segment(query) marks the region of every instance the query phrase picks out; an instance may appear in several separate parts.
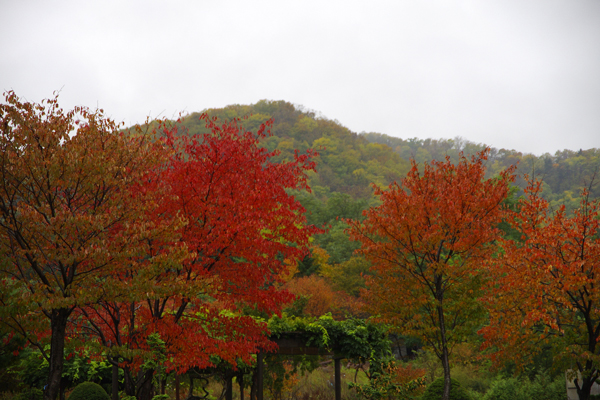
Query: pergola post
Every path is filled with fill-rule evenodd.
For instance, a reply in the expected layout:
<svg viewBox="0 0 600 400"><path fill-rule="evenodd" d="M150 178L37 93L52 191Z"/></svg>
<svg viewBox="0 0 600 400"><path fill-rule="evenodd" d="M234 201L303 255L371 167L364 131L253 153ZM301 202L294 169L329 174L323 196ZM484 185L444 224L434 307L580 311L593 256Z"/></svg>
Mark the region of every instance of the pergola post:
<svg viewBox="0 0 600 400"><path fill-rule="evenodd" d="M335 375L335 400L341 400L341 358L337 357L334 357Z"/></svg>

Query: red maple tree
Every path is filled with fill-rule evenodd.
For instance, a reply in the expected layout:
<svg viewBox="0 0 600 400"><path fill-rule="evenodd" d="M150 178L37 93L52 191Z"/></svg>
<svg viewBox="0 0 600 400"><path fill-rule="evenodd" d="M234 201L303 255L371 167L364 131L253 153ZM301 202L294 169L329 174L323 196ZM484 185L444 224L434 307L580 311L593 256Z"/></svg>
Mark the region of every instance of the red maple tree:
<svg viewBox="0 0 600 400"><path fill-rule="evenodd" d="M372 264L373 274L367 278L368 291L364 295L368 310L403 333L418 337L433 350L442 362L445 378L444 400L448 400L450 392L450 372L449 357L453 345L463 340L481 320L483 311L477 299L482 279L481 263L490 257L495 249L493 242L501 235L497 226L503 215L501 204L508 194L509 184L513 179L513 168L503 171L498 178L486 180L484 162L490 153L488 148L470 159L461 155L459 164L451 164L449 157L443 162L434 161L429 165L420 166L413 160L411 170L401 184L392 183L386 191L375 186L375 193L383 203L364 212L364 222L349 221L351 238L362 243L360 251Z"/></svg>
<svg viewBox="0 0 600 400"><path fill-rule="evenodd" d="M203 115L210 133L191 136L173 129L163 129L162 134L172 152L172 158L138 189L143 192L152 192L163 188L164 195L148 217L159 225L166 220L182 220L174 241L160 239L148 245L147 258L135 262L145 267L123 277L122 281L142 290L129 291L130 298L113 298L94 307L82 309L82 326L87 324L106 346L111 346L113 360L119 358L126 371L127 393L142 398L152 397L151 378L154 371L144 363L148 359L130 350L144 350L146 355L157 352L147 340L153 333L160 337L166 372L176 370L182 372L192 367L204 368L213 365L212 355L235 366L238 358L251 363L251 354L274 345L268 340L265 323L246 314L244 310L252 309L269 313L278 313L283 305L292 299L292 295L281 289L280 278L289 267L287 263L303 258L307 251L308 239L317 229L307 226L300 203L287 191L291 189L309 190L305 173L315 168L311 152L296 155L293 161L278 163L269 161L277 152L270 152L259 145L259 140L266 136L270 122L261 126L257 133L243 131L238 120L221 124ZM181 254L181 259L167 257L161 263L152 260L161 255L166 248L167 253ZM143 374L132 374L142 369ZM136 382L136 376L145 376Z"/></svg>

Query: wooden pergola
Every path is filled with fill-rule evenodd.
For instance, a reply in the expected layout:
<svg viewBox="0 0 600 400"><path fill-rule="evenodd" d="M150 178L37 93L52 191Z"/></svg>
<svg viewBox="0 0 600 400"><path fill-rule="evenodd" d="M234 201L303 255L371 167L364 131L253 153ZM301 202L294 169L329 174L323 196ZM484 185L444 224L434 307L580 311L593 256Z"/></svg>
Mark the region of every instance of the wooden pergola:
<svg viewBox="0 0 600 400"><path fill-rule="evenodd" d="M334 370L335 377L334 382L335 396L335 400L341 400L341 360L344 357L336 357L333 353L317 347L308 347L303 341L298 338L293 337L289 338L274 339L273 341L279 346L279 350L272 354L289 355L331 355L334 359ZM258 377L257 400L263 400L263 391L264 365L263 361L264 353L260 352L257 356L257 371ZM231 391L228 391L228 398L226 395L226 400L232 400ZM231 387L229 382L227 387Z"/></svg>
<svg viewBox="0 0 600 400"><path fill-rule="evenodd" d="M272 339L278 346L278 350L267 354L292 355L326 355L333 356L334 362L335 380L334 378L335 400L341 400L341 360L345 357L336 357L334 353L318 347L314 347L306 346L306 344L300 337L299 333L295 332L288 332L285 338ZM263 390L264 370L264 352L257 353L257 365L256 369L257 377L256 400L264 400ZM234 374L229 374L225 380L226 387L225 400L232 400L233 392L233 380ZM241 400L244 400L244 394L242 389L240 395ZM179 391L177 386L176 394L178 400L179 398Z"/></svg>

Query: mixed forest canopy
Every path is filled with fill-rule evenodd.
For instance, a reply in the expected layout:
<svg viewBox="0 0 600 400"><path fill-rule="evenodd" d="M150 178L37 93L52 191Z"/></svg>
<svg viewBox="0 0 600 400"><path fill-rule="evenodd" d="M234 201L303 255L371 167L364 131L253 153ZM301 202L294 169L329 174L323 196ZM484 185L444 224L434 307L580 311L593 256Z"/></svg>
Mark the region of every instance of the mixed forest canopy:
<svg viewBox="0 0 600 400"><path fill-rule="evenodd" d="M279 160L292 159L295 150L302 151L311 148L321 153L317 160L317 173L311 174L309 182L315 197L322 200L337 192L350 195L353 199L370 201L372 197L371 182L383 187L402 179L410 169L410 159L414 159L419 164L445 160L448 156L453 163L458 162L460 152L469 157L489 146L484 143L474 143L459 137L444 139L422 139L406 137L400 138L381 133L369 132L356 133L343 126L340 122L323 117L319 113L288 102L263 100L251 105L231 105L224 108L203 110L209 115L220 119L247 118L242 123L245 129L252 131L271 118L275 121L271 129L272 136L265 138L262 143L268 150L280 150ZM486 163L486 177L495 176L511 165L517 165L516 175L521 176L525 174L543 181L543 197L555 208L564 203L569 213L579 205L579 196L582 189L589 186L600 167L600 148L572 150L559 148L554 154L546 153L538 156L513 149L499 149L491 147L489 157ZM191 113L183 118L182 125L192 134L205 131L204 123L199 120L200 113ZM592 198L600 197L600 185L592 185L590 194ZM524 193L527 183L521 178L516 181L520 195Z"/></svg>
<svg viewBox="0 0 600 400"><path fill-rule="evenodd" d="M383 188L394 182L400 182L411 169L411 159L421 165L434 161L443 162L448 156L453 164L459 163L461 151L467 158L487 148L486 144L471 142L462 138L444 139L399 138L380 133L356 133L343 126L340 122L328 119L316 112L288 102L263 100L251 105L231 105L224 108L207 109L201 112L222 120L240 118L245 129L255 131L263 122L273 119L273 124L270 128L271 135L262 139L261 144L271 151L279 151L276 161L292 160L296 151L301 153L309 149L317 150L316 172L309 172L307 181L313 193L299 192L295 195L307 210L307 223L329 227L326 233L315 236L315 244L326 252L328 259L324 265L338 265L338 269L317 268L313 259L308 259L300 267L300 275L319 272L337 276L346 282L336 285L355 293L362 284L356 277L360 272L367 274L368 266L352 253L360 246L351 241L344 231L347 227L342 218L362 219L362 211L378 204L371 184ZM564 205L568 215L579 206L581 189L587 188L591 199L600 197L600 184L593 184L595 175L600 171L600 148L574 151L566 149L558 150L553 155L547 153L540 156L522 153L517 150L491 148L486 163L486 179L497 176L511 166L516 166L514 188L511 201L515 203L517 198L524 195L528 182L523 179L524 173L543 182L542 196L553 210ZM189 114L181 119L180 129L188 134L204 133L206 129L199 112Z"/></svg>

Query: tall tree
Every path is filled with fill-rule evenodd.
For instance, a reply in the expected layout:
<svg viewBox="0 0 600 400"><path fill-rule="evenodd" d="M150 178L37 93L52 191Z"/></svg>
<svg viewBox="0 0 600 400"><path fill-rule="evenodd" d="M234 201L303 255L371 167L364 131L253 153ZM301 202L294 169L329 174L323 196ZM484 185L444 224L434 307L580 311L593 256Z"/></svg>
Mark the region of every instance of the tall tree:
<svg viewBox="0 0 600 400"><path fill-rule="evenodd" d="M386 191L375 187L375 194L379 196L382 204L366 211L364 222L350 221L352 238L362 243L360 251L372 263L374 275L367 277L366 303L370 311L382 320L394 325L404 333L418 337L431 347L442 363L445 377L444 400L448 400L450 393L450 369L449 358L453 345L462 341L480 320L481 308L476 299L482 278L481 263L492 255L495 248L492 243L501 235L497 226L503 215L501 204L509 192L509 183L513 180L512 169L507 169L496 178L485 180L485 161L489 153L487 149L469 159L461 155L459 163L453 165L448 157L445 162L434 161L421 167L413 160L411 170L401 184L392 183Z"/></svg>
<svg viewBox="0 0 600 400"><path fill-rule="evenodd" d="M150 170L165 160L163 148L152 143L145 136L128 137L118 132L118 126L99 110L94 112L82 107L66 112L60 108L56 97L38 104L21 101L13 91L5 94L5 103L0 105L0 172L2 179L0 190L0 253L3 261L0 267L0 281L3 293L11 295L1 300L2 323L9 324L12 330L25 336L29 342L38 346L49 362L50 370L44 399L54 400L58 394L63 365L65 338L68 320L77 306L97 301L103 294L96 282L111 276L114 270L122 265L121 261L136 253L148 228L144 218L148 205L131 196L128 189ZM46 353L40 339L46 333L49 338L51 351ZM37 323L35 330L27 323Z"/></svg>
<svg viewBox="0 0 600 400"><path fill-rule="evenodd" d="M600 378L600 292L599 288L600 266L600 237L599 200L592 201L588 190L583 190L579 208L575 210L572 217L567 217L564 206L555 212L550 209L548 202L541 198L542 183L530 180L525 197L520 202L520 212L511 214L510 223L521 235L515 240L502 240L503 251L502 256L490 263L489 273L493 280L486 297L490 315L490 324L482 330L488 347L493 348L496 361L509 359L523 365L543 349L549 350L553 357L553 364L558 368L571 369L580 400L589 400L591 387Z"/></svg>
<svg viewBox="0 0 600 400"><path fill-rule="evenodd" d="M128 394L142 399L151 398L153 370L138 350L150 355L154 351L148 339L152 334L160 336L166 358L163 364L167 371L183 372L192 367L205 368L213 365L216 356L233 366L239 358L251 364L251 354L272 346L267 337L265 323L244 314L243 310L250 308L269 313L277 313L293 297L281 288L281 278L293 262L306 256L309 237L318 230L306 225L304 209L288 190L308 190L306 172L314 168L311 152L296 156L292 161L275 163L270 160L277 154L259 146L259 141L266 136L270 121L260 126L258 132L244 131L238 119L220 124L204 115L209 133L186 135L175 128L160 131L173 155L166 165L156 170L139 190L153 192L157 186L168 188L156 210L146 218L155 221L177 217L185 221L178 230L178 242L185 246L189 254L181 264L164 265L141 275L139 269L132 275L124 278L123 282L145 279L146 290L80 310L86 317L81 325L91 329L106 347L116 343L115 357L120 357L125 368ZM161 238L146 249L152 258L173 245Z"/></svg>

